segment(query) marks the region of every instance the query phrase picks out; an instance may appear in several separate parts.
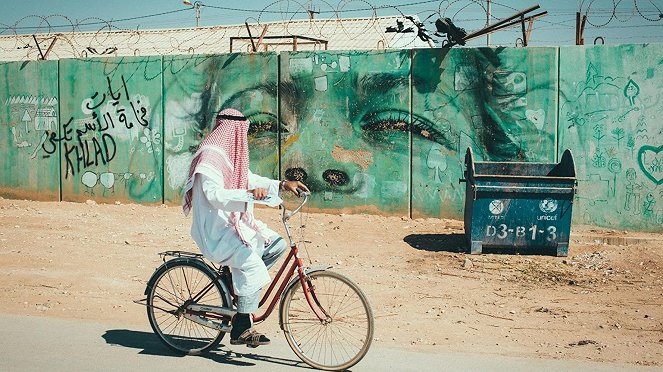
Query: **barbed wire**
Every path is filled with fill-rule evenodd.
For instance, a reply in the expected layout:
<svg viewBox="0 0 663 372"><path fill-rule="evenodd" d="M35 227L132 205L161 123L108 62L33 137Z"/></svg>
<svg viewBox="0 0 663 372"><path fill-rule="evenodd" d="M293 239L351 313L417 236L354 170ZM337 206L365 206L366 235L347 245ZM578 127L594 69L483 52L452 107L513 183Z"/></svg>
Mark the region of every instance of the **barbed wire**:
<svg viewBox="0 0 663 372"><path fill-rule="evenodd" d="M605 10L599 9L593 9L594 3L598 0L592 0L587 3L586 8L584 8L585 0L581 0L579 4L579 12L586 16L586 22L590 25L597 28L605 27L613 20L624 23L629 21L634 17L639 17L647 21L656 22L663 20L663 13L659 7L651 0L632 0L633 9L619 9L626 6L632 1L616 0L603 0L599 3L604 6L608 3L612 3ZM594 15L598 13L600 16L601 13L609 15L608 20L602 23L593 23L591 19L599 18ZM643 11L637 3L647 3L655 8L655 11Z"/></svg>
<svg viewBox="0 0 663 372"><path fill-rule="evenodd" d="M247 36L246 27L241 23L229 26L205 26L203 32L178 32L172 29L146 29L122 27L130 22L143 21L155 22L177 14L189 14L194 10L194 6L162 12L109 20L96 17L74 20L70 16L59 14L26 16L9 25L0 23L0 59L35 60L49 53L48 59L99 56L134 55L138 56L176 54L223 53L214 47L220 40ZM337 3L324 0L309 1L301 0L276 0L261 9L227 7L219 5L200 3L202 7L222 11L221 20L229 20L232 12L239 13L250 26L255 38L269 25L270 36L274 32L283 36L302 36L330 40L360 40L370 33L385 35L386 22L385 17L403 17L415 15L420 19L420 26L409 24L405 27L417 26L413 31L416 37L418 27L424 27L430 36L435 32L434 21L439 18L448 18L461 27L474 31L485 26L487 15L492 22L519 11L505 1L491 0L492 12L488 13L487 0L424 0L404 2L393 5L372 5L369 0L341 0ZM617 27L609 24L615 20L624 23L638 17L650 22L660 21L663 16L653 0L579 0L579 8L588 15L588 23L596 28L612 29ZM572 19L574 12L564 9L537 20L533 31L568 30L573 28ZM386 46L389 40L381 40L365 49L379 49L379 45ZM361 19L351 26L347 18ZM314 15L322 15L318 20ZM623 27L642 27L629 25Z"/></svg>

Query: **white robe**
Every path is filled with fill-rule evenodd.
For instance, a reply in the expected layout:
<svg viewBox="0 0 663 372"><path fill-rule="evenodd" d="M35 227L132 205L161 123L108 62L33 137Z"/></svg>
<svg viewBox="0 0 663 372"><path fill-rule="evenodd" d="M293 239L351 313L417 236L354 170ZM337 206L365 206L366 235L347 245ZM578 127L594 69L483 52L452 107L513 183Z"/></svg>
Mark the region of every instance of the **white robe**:
<svg viewBox="0 0 663 372"><path fill-rule="evenodd" d="M248 296L254 294L271 281L269 273L262 259L265 243L264 239L243 221L239 222L240 229L249 246L245 245L239 238L230 221L230 212L252 212L253 204L245 202L247 190L237 189L224 189L223 180L216 177L209 177L204 170L195 174L192 198L192 209L193 219L191 229L192 237L205 257L212 261L231 268L235 293L241 296ZM249 171L248 178L248 189L263 188L267 189L269 194L278 195L279 189L279 181L256 175ZM272 241L279 237L277 233L270 229L263 223L256 219L255 224L262 229L263 235Z"/></svg>

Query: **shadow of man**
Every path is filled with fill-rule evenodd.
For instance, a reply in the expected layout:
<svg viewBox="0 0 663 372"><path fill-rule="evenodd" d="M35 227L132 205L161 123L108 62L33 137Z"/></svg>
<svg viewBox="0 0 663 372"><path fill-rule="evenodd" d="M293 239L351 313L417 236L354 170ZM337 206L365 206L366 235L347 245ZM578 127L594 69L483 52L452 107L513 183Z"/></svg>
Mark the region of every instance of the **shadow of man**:
<svg viewBox="0 0 663 372"><path fill-rule="evenodd" d="M121 329L116 329L112 330L107 330L101 337L110 345L117 345L129 348L140 349L139 354L172 357L183 357L187 355L174 351L168 348L156 337L154 333ZM293 367L306 368L311 368L299 360L287 359L258 354L233 352L221 344L215 349L197 356L228 365L243 366L254 366L257 364L252 361L261 361Z"/></svg>

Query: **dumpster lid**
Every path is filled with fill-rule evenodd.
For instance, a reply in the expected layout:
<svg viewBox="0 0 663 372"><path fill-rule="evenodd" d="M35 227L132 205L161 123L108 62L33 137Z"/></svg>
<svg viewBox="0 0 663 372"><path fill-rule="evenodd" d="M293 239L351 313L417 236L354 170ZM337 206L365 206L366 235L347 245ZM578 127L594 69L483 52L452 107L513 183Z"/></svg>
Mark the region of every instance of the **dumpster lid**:
<svg viewBox="0 0 663 372"><path fill-rule="evenodd" d="M465 177L469 179L487 179L494 178L516 180L527 180L568 181L576 179L576 173L573 158L570 150L566 149L563 153L559 163L529 162L515 162L475 161L472 149L468 146L465 159L466 171Z"/></svg>

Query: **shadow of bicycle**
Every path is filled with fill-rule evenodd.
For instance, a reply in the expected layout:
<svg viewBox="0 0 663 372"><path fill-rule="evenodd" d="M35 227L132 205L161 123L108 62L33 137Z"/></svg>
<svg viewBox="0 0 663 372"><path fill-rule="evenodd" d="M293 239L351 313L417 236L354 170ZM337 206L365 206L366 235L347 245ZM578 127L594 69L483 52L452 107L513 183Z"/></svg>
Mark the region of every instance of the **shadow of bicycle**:
<svg viewBox="0 0 663 372"><path fill-rule="evenodd" d="M116 329L112 330L107 330L101 337L110 345L116 345L134 349L140 349L139 354L180 358L186 356L175 352L166 347L157 337L154 333L121 329ZM263 354L245 353L235 352L228 349L224 344L220 344L216 349L198 356L212 360L219 363L238 366L256 366L255 361L260 361L298 368L311 369L309 366L299 360L280 358Z"/></svg>

